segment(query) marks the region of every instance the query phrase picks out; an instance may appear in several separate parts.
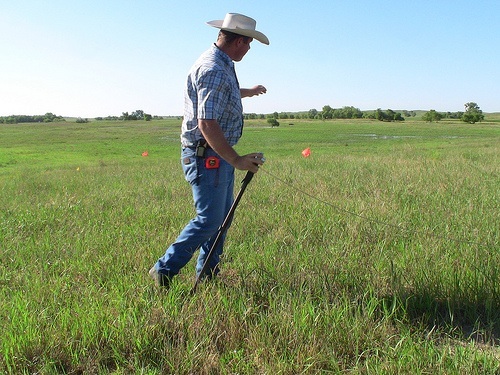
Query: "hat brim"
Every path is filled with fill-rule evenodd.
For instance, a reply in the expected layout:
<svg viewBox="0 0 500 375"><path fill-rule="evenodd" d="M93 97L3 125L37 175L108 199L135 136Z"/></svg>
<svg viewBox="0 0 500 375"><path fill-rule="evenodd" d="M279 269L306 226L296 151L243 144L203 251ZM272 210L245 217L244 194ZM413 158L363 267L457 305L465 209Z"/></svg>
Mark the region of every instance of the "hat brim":
<svg viewBox="0 0 500 375"><path fill-rule="evenodd" d="M269 39L262 33L256 30L251 30L239 28L234 29L232 28L222 28L223 20L213 20L215 21L211 21L207 22L208 25L219 29L235 33L236 34L254 38L255 39L264 44L269 45Z"/></svg>

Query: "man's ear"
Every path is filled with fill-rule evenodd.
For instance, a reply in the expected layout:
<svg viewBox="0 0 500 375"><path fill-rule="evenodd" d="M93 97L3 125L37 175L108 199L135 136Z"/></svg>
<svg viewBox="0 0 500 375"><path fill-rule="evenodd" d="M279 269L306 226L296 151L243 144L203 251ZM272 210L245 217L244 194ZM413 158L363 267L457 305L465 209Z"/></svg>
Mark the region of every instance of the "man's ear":
<svg viewBox="0 0 500 375"><path fill-rule="evenodd" d="M244 36L242 36L237 39L237 44L239 45L244 44L249 44L251 39L250 39Z"/></svg>

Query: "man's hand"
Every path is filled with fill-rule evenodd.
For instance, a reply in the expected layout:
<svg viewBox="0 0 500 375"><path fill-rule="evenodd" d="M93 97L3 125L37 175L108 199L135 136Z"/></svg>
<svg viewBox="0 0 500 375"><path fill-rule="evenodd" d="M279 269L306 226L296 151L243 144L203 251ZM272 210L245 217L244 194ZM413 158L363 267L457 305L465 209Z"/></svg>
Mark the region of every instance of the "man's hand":
<svg viewBox="0 0 500 375"><path fill-rule="evenodd" d="M262 153L252 153L247 155L239 156L234 161L233 165L236 169L249 171L253 173L257 173L261 165L263 165L265 160Z"/></svg>
<svg viewBox="0 0 500 375"><path fill-rule="evenodd" d="M251 88L246 89L244 88L240 89L240 93L242 98L247 97L257 96L261 94L265 94L267 91L267 89L262 85L258 85Z"/></svg>

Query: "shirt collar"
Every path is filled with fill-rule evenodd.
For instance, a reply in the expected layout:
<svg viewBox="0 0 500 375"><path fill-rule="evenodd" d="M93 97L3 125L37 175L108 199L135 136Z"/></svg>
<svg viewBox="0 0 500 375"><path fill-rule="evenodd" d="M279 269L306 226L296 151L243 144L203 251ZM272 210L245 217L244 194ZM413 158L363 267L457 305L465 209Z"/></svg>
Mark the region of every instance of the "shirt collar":
<svg viewBox="0 0 500 375"><path fill-rule="evenodd" d="M234 63L230 57L224 52L214 43L212 46L212 50L214 54L222 59L224 63L225 63L231 67L234 67Z"/></svg>

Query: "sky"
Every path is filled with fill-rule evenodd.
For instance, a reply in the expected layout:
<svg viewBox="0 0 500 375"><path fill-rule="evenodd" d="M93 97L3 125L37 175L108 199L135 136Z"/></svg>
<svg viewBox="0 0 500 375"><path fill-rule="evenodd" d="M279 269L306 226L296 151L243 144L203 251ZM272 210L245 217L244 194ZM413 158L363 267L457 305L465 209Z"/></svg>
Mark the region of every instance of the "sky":
<svg viewBox="0 0 500 375"><path fill-rule="evenodd" d="M265 95L243 99L244 111L250 113L294 112L321 109L326 105L336 108L351 106L365 110L383 109L412 110L463 111L465 102L476 102L484 112L500 112L500 28L498 24L500 1L426 0L320 0L316 1L272 0L212 0L208 1L192 0L175 1L167 0L0 0L0 116L17 115L37 115L49 112L62 116L87 118L113 116L138 110L154 115L183 115L183 88L189 69L199 55L210 47L217 37L218 29L205 25L207 21L222 19L229 12L245 14L257 20L257 29L268 36L271 45L267 46L254 40L248 53L236 67L241 88L262 84L269 90Z"/></svg>

